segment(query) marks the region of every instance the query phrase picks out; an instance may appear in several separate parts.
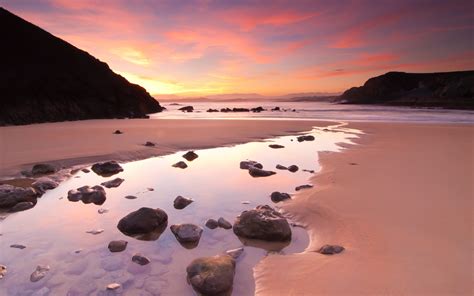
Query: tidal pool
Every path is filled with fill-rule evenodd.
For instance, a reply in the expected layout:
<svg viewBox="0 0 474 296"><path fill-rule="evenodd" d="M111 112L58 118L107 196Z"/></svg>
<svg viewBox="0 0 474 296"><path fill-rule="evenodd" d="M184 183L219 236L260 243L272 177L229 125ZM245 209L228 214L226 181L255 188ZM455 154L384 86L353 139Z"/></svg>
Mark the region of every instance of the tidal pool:
<svg viewBox="0 0 474 296"><path fill-rule="evenodd" d="M284 254L302 252L308 244L308 235L302 227L292 227L292 242L286 245L276 244L260 244L243 242L230 230L219 228L212 230L204 226L206 219L223 217L231 222L243 211L264 203L279 208L270 199L270 193L277 191L293 194L296 186L307 183L312 174L302 169L319 171L318 152L327 151L341 151L340 143L351 144L359 132L336 125L327 129L316 128L306 134L315 136L315 141L297 142L296 135L280 137L228 147L199 150L194 150L200 157L190 162L181 157L187 151L181 151L170 155L121 164L125 171L107 178L80 171L71 178L61 183L59 187L44 194L33 209L10 215L0 223L0 264L7 265L8 273L0 282L0 295L193 295L194 291L186 281L186 266L195 258L219 254L228 250L244 246L245 253L238 259L232 295L254 295L253 267L269 252L278 252ZM168 213L168 227L156 241L142 241L122 234L117 228L118 220L141 207L161 208ZM118 177L126 180L117 188L106 189L107 199L102 206L67 201L67 191L86 185L93 186ZM197 248L189 249L181 246L169 229L170 224L193 223L205 228ZM276 176L252 178L247 171L239 168L240 161L249 159L263 163L264 169L276 171ZM38 265L49 265L50 269L44 278L36 282L31 282L29 277ZM128 240L126 251L112 254L107 247L110 240ZM179 195L190 198L195 201L181 211L173 208L173 201ZM130 260L135 253L140 253L150 258L151 264L140 266ZM288 166L294 164L300 168L296 173L275 169L277 164ZM114 282L120 283L123 287L115 291L107 291L105 286ZM181 160L189 164L187 169L175 168L171 165ZM286 147L281 149L271 149L268 144L280 144ZM13 244L26 245L25 249L9 248ZM94 235L86 231L104 229L102 233ZM99 215L98 208L106 208L108 212ZM129 195L135 195L137 199L125 199Z"/></svg>

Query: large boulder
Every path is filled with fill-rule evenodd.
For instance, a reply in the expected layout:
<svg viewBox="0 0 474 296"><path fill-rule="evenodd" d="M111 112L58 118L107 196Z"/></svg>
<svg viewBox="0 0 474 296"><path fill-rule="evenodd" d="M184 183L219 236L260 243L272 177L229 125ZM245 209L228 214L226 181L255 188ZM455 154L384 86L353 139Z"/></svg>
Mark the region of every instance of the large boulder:
<svg viewBox="0 0 474 296"><path fill-rule="evenodd" d="M282 242L291 240L291 229L287 220L278 212L269 206L267 205L259 205L254 209L242 212L236 219L233 226L233 231L237 236L252 239L257 239L267 241L282 241Z"/></svg>
<svg viewBox="0 0 474 296"><path fill-rule="evenodd" d="M74 202L81 201L85 204L93 203L97 205L102 205L106 200L106 192L102 186L97 185L92 187L88 186L84 186L79 188L68 191L68 200Z"/></svg>
<svg viewBox="0 0 474 296"><path fill-rule="evenodd" d="M109 177L123 171L123 168L115 161L106 161L108 162L97 163L92 166L91 169L97 174L104 177Z"/></svg>
<svg viewBox="0 0 474 296"><path fill-rule="evenodd" d="M203 295L227 295L232 289L236 263L232 257L228 255L218 255L211 257L204 257L193 260L186 270L187 272L187 280L192 286L194 290Z"/></svg>
<svg viewBox="0 0 474 296"><path fill-rule="evenodd" d="M2 184L0 187L0 208L10 208L21 202L35 202L38 195L36 191L32 188L28 187L29 188L18 187L6 184Z"/></svg>
<svg viewBox="0 0 474 296"><path fill-rule="evenodd" d="M136 237L137 239L150 240L156 240L166 227L167 226L168 218L167 214L159 208L155 209L143 207L135 211L130 213L119 221L117 228L123 233L130 236Z"/></svg>

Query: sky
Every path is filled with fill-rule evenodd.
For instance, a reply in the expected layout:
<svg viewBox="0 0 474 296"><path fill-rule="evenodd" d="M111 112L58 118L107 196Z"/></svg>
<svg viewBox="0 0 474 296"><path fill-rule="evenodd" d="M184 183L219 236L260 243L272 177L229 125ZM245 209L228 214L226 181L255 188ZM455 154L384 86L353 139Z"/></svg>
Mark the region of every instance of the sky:
<svg viewBox="0 0 474 296"><path fill-rule="evenodd" d="M1 6L106 62L115 72L144 87L152 94L204 95L234 93L257 93L269 96L305 92L341 92L348 88L361 85L369 78L390 71L421 72L435 72L474 69L474 5L472 0L407 0L389 1L385 0L283 1L213 1L199 0L195 1L95 0L0 0Z"/></svg>

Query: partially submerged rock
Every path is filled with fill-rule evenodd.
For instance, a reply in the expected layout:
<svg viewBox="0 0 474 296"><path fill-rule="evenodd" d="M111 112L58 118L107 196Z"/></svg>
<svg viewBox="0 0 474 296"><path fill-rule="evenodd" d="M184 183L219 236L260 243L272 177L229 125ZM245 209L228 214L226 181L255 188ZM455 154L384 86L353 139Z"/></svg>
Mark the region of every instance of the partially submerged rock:
<svg viewBox="0 0 474 296"><path fill-rule="evenodd" d="M48 190L54 189L59 186L59 183L47 177L41 177L34 182L33 181L32 186L38 193L43 194Z"/></svg>
<svg viewBox="0 0 474 296"><path fill-rule="evenodd" d="M92 171L101 176L105 177L109 177L123 171L123 168L115 161L106 161L108 162L97 163L95 164L91 167Z"/></svg>
<svg viewBox="0 0 474 296"><path fill-rule="evenodd" d="M109 210L105 208L99 208L98 211L99 214L103 214L108 212Z"/></svg>
<svg viewBox="0 0 474 296"><path fill-rule="evenodd" d="M48 265L39 265L35 268L37 269L31 274L30 279L31 282L36 282L40 280L45 277L47 273L50 269L50 266Z"/></svg>
<svg viewBox="0 0 474 296"><path fill-rule="evenodd" d="M287 170L289 169L285 166L278 164L276 165L276 169L283 170Z"/></svg>
<svg viewBox="0 0 474 296"><path fill-rule="evenodd" d="M185 112L193 112L194 110L193 106L185 106L178 109L179 110Z"/></svg>
<svg viewBox="0 0 474 296"><path fill-rule="evenodd" d="M137 196L132 195L128 195L124 197L127 199L137 199Z"/></svg>
<svg viewBox="0 0 474 296"><path fill-rule="evenodd" d="M331 255L340 253L345 250L345 248L341 246L337 245L324 245L317 251L320 253L326 255Z"/></svg>
<svg viewBox="0 0 474 296"><path fill-rule="evenodd" d="M247 161L241 161L240 164L240 169L245 169L247 170L252 167L263 169L263 165L255 161L249 160Z"/></svg>
<svg viewBox="0 0 474 296"><path fill-rule="evenodd" d="M191 199L180 196L177 196L174 201L173 204L175 209L183 209L187 206L193 202L193 200Z"/></svg>
<svg viewBox="0 0 474 296"><path fill-rule="evenodd" d="M244 248L242 247L240 248L239 248L228 250L225 253L230 256L235 260L236 260L243 254L244 250Z"/></svg>
<svg viewBox="0 0 474 296"><path fill-rule="evenodd" d="M7 267L4 265L0 265L0 279L1 279L6 276L7 271Z"/></svg>
<svg viewBox="0 0 474 296"><path fill-rule="evenodd" d="M9 246L12 248L23 249L27 248L26 247L26 246L19 244L13 244Z"/></svg>
<svg viewBox="0 0 474 296"><path fill-rule="evenodd" d="M228 221L222 217L220 217L217 222L218 222L218 226L225 229L230 229L232 228L232 224Z"/></svg>
<svg viewBox="0 0 474 296"><path fill-rule="evenodd" d="M295 165L291 165L288 167L288 171L293 172L293 173L298 171L299 169L299 167Z"/></svg>
<svg viewBox="0 0 474 296"><path fill-rule="evenodd" d="M68 200L74 202L81 201L85 204L93 203L97 205L102 205L106 200L106 192L102 186L97 185L92 187L86 186L71 190L68 191Z"/></svg>
<svg viewBox="0 0 474 296"><path fill-rule="evenodd" d="M186 270L187 274L187 279L195 291L203 295L225 295L231 291L233 284L236 263L232 257L227 255L219 255L211 257L204 257L193 260Z"/></svg>
<svg viewBox="0 0 474 296"><path fill-rule="evenodd" d="M208 219L206 222L205 226L209 228L210 229L214 229L218 227L219 225L218 226L218 221L217 221L214 219Z"/></svg>
<svg viewBox="0 0 474 296"><path fill-rule="evenodd" d="M276 172L272 171L265 170L255 167L250 167L248 170L250 175L253 177L265 177L270 176L276 174Z"/></svg>
<svg viewBox="0 0 474 296"><path fill-rule="evenodd" d="M267 205L259 205L254 209L242 212L236 219L233 226L233 230L236 235L245 238L262 240L267 241L287 241L291 240L291 229L287 220L278 212L269 206Z"/></svg>
<svg viewBox="0 0 474 296"><path fill-rule="evenodd" d="M285 146L277 144L270 144L269 147L275 149L280 149L285 147Z"/></svg>
<svg viewBox="0 0 474 296"><path fill-rule="evenodd" d="M49 164L37 164L33 166L31 173L36 176L39 175L41 175L52 174L56 172L56 169L53 165Z"/></svg>
<svg viewBox="0 0 474 296"><path fill-rule="evenodd" d="M287 193L276 192L278 191L271 193L271 200L275 203L277 203L286 200L291 199L291 196Z"/></svg>
<svg viewBox="0 0 474 296"><path fill-rule="evenodd" d="M108 249L111 251L109 252L121 252L125 250L128 244L128 242L124 240L113 240L115 241L111 241L108 245Z"/></svg>
<svg viewBox="0 0 474 296"><path fill-rule="evenodd" d="M188 167L186 163L184 161L180 161L172 165L172 167L184 169Z"/></svg>
<svg viewBox="0 0 474 296"><path fill-rule="evenodd" d="M112 180L110 180L102 183L100 184L107 188L115 188L120 186L125 180L121 178L116 178Z"/></svg>
<svg viewBox="0 0 474 296"><path fill-rule="evenodd" d="M315 137L311 135L304 135L302 136L298 136L297 139L298 142L309 141L314 141L315 139Z"/></svg>
<svg viewBox="0 0 474 296"><path fill-rule="evenodd" d="M88 231L85 232L91 234L96 235L100 234L104 232L104 229L96 229Z"/></svg>
<svg viewBox="0 0 474 296"><path fill-rule="evenodd" d="M187 224L181 224L171 225L170 228L171 232L175 235L176 239L182 244L186 244L188 243L193 244L192 247L193 247L198 244L203 230L201 227L194 224L190 224L186 223Z"/></svg>
<svg viewBox="0 0 474 296"><path fill-rule="evenodd" d="M133 262L143 266L149 264L151 262L150 259L143 255L139 253L137 253L132 256L132 260Z"/></svg>
<svg viewBox="0 0 474 296"><path fill-rule="evenodd" d="M302 185L295 187L295 191L299 191L303 189L306 189L313 188L313 185L305 184L306 185Z"/></svg>
<svg viewBox="0 0 474 296"><path fill-rule="evenodd" d="M0 208L10 208L21 202L36 202L36 197L37 199L38 194L33 188L29 187L28 188L18 187L6 184L2 184L0 187Z"/></svg>
<svg viewBox="0 0 474 296"><path fill-rule="evenodd" d="M136 237L137 239L148 240L154 240L158 239L161 233L163 232L167 225L168 219L167 213L159 208L155 209L143 207L135 211L130 213L119 221L117 228L123 233L130 236Z"/></svg>
<svg viewBox="0 0 474 296"><path fill-rule="evenodd" d="M184 158L188 161L192 161L197 158L198 158L198 155L193 151L189 151L183 155L183 159Z"/></svg>

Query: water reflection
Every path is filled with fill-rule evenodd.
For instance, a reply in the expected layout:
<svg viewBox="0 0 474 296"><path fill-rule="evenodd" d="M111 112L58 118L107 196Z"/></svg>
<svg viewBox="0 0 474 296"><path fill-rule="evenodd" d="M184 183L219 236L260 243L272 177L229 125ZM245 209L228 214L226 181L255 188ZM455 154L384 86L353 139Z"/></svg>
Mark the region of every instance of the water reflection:
<svg viewBox="0 0 474 296"><path fill-rule="evenodd" d="M104 178L92 173L77 172L78 178L70 178L54 190L47 192L33 209L12 215L0 223L2 236L1 241L0 264L8 266L8 275L0 282L0 295L30 295L37 291L47 292L51 295L109 295L105 288L109 283L117 282L122 284L120 295L190 295L194 292L186 282L186 267L193 259L203 256L211 256L245 245L245 252L238 262L232 295L250 295L254 293L253 266L269 251L280 251L284 253L300 252L308 245L308 236L303 228L293 227L292 241L288 245L268 244L246 240L242 241L229 230L218 228L212 230L203 226L209 218L222 217L231 222L244 210L251 209L260 204L271 204L270 195L273 191L293 193L295 186L305 183L311 174L302 169L319 171L317 151L337 151L341 149L336 143L351 143L350 138L354 137L353 130L341 130L335 126L331 130L315 129L310 133L317 139L311 142L297 142L294 136L281 137L262 142L255 142L235 146L194 151L200 156L189 163L186 169L173 168L172 164L181 161L184 152L123 164L124 171L111 178ZM117 228L118 220L141 207L162 208L168 215L168 225L192 223L204 228L199 244L191 249L183 248L167 227L156 241L139 240L122 234ZM107 199L102 208L108 208L108 213L99 214L97 205L71 202L64 198L69 190L87 185L93 186L116 177L126 179L118 188L106 189ZM252 178L247 171L239 169L239 161L251 159L262 163L265 169L278 171L276 175L264 178ZM39 264L49 265L51 269L43 279L35 283L29 281L30 275ZM127 250L119 253L111 253L107 247L110 240L128 240ZM173 201L179 195L191 198L195 201L180 211L174 208ZM130 261L134 253L141 253L152 261L143 267ZM301 169L294 173L275 169L277 164L288 165L295 164ZM86 234L90 229L105 229L103 233L96 235ZM7 247L16 243L26 245L25 249L21 250ZM282 144L284 149L272 149L267 146L271 143ZM130 195L135 195L137 199L126 199Z"/></svg>

